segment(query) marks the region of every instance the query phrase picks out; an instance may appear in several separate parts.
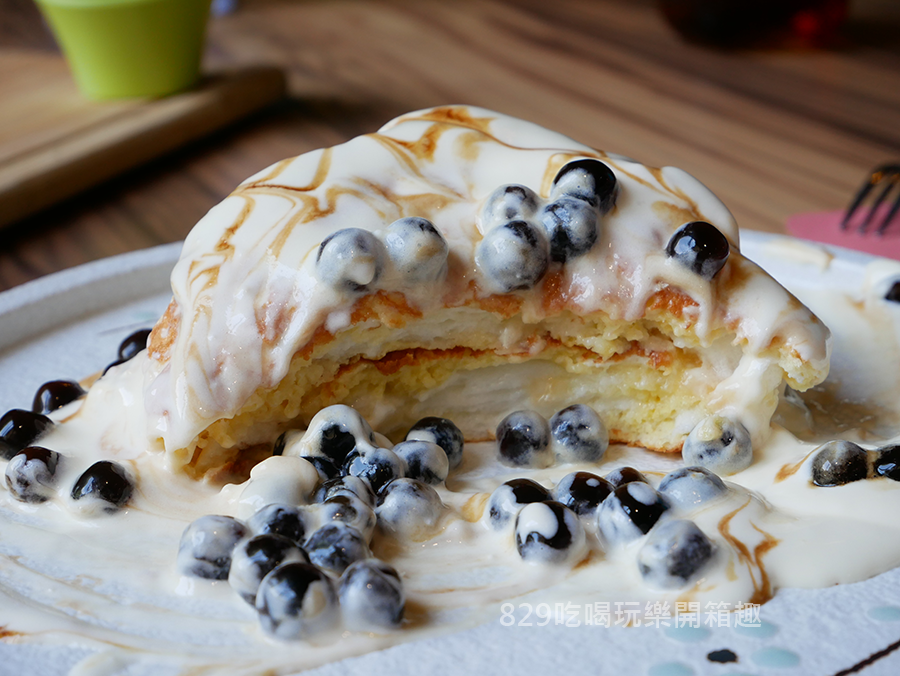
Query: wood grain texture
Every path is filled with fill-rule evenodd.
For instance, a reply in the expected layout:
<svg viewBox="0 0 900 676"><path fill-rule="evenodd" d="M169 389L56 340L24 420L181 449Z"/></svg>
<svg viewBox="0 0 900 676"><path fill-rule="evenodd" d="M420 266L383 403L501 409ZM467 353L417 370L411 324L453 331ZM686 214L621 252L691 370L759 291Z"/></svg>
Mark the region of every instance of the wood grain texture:
<svg viewBox="0 0 900 676"><path fill-rule="evenodd" d="M206 60L209 69L263 63L286 68L291 98L273 110L20 223L0 240L0 289L95 258L183 238L194 223L239 182L272 162L373 130L395 115L425 106L464 102L531 119L596 147L622 153L649 164L680 166L692 173L723 198L744 228L783 232L786 217L802 211L842 208L872 165L900 157L900 19L887 4L870 1L849 25L850 44L839 51L717 51L686 43L668 27L650 0L454 0L244 0L236 14L212 20ZM1 91L0 108L15 98Z"/></svg>
<svg viewBox="0 0 900 676"><path fill-rule="evenodd" d="M99 103L85 101L76 91L64 63L57 56L0 50L0 90L16 91L5 106L0 107L0 228L153 159L284 97L284 75L278 68L245 68L205 77L193 90L159 100L129 100Z"/></svg>

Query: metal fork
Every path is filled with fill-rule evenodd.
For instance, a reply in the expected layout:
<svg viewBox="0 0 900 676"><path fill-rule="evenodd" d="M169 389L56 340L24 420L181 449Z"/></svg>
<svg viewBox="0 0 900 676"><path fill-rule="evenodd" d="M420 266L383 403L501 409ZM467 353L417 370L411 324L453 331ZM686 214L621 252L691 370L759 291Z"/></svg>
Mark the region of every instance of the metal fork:
<svg viewBox="0 0 900 676"><path fill-rule="evenodd" d="M884 186L869 206L867 215L857 230L862 234L867 233L881 205L885 204L890 193L896 189L896 195L889 211L876 227L875 231L878 235L882 235L900 210L900 164L886 164L875 169L858 191L846 212L841 223L841 229L847 229L854 214L861 208L864 201L869 194L875 187Z"/></svg>

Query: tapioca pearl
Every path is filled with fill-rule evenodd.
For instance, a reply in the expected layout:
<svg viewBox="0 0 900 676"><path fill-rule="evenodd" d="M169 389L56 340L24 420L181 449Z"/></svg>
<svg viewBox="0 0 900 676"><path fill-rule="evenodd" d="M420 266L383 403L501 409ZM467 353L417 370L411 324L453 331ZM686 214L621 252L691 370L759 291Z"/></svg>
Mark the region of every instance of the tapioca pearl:
<svg viewBox="0 0 900 676"><path fill-rule="evenodd" d="M449 472L449 461L447 455L441 447L434 443L427 441L404 441L394 447L393 451L407 464L406 477L419 480L430 485L437 485L445 481Z"/></svg>
<svg viewBox="0 0 900 676"><path fill-rule="evenodd" d="M530 220L537 210L539 201L538 196L528 187L516 184L502 185L494 191L486 200L482 212L482 221L487 229L506 222L518 220Z"/></svg>
<svg viewBox="0 0 900 676"><path fill-rule="evenodd" d="M338 521L333 521L323 525L309 536L304 544L304 548L313 564L335 575L339 575L352 563L361 559L367 558L370 554L365 537L355 528L345 523Z"/></svg>
<svg viewBox="0 0 900 676"><path fill-rule="evenodd" d="M142 351L146 349L148 340L152 330L148 328L135 331L123 340L119 346L118 351L118 359L122 362L130 360Z"/></svg>
<svg viewBox="0 0 900 676"><path fill-rule="evenodd" d="M475 255L476 265L482 273L486 290L496 293L509 293L516 290L525 290L533 288L543 277L548 267L550 251L549 241L543 228L521 220L517 220L492 228L477 245Z"/></svg>
<svg viewBox="0 0 900 676"><path fill-rule="evenodd" d="M334 495L327 499L316 508L320 522L324 524L333 521L345 523L357 529L363 536L366 542L370 542L376 525L376 516L374 510L354 494Z"/></svg>
<svg viewBox="0 0 900 676"><path fill-rule="evenodd" d="M686 465L703 467L719 475L728 475L744 470L752 464L753 454L750 435L743 423L723 416L713 415L703 420L693 429L684 442L682 456Z"/></svg>
<svg viewBox="0 0 900 676"><path fill-rule="evenodd" d="M496 430L496 434L501 462L510 466L542 468L551 466L555 459L550 446L550 428L546 419L537 412L529 410L512 412L500 422Z"/></svg>
<svg viewBox="0 0 900 676"><path fill-rule="evenodd" d="M527 504L517 515L515 525L515 537L517 550L524 561L531 563L574 564L581 560L587 551L585 531L577 515L562 504L554 501Z"/></svg>
<svg viewBox="0 0 900 676"><path fill-rule="evenodd" d="M714 473L704 467L685 467L673 471L666 475L659 484L658 490L670 504L684 510L690 510L720 498L728 494L729 490L723 481Z"/></svg>
<svg viewBox="0 0 900 676"><path fill-rule="evenodd" d="M383 243L373 234L367 230L356 228L347 228L334 233L323 240L317 252L315 269L318 280L340 291L361 293L369 291L378 280L383 271L386 254Z"/></svg>
<svg viewBox="0 0 900 676"><path fill-rule="evenodd" d="M873 464L874 476L879 477L885 477L896 481L900 481L900 446L896 445L891 445L877 449Z"/></svg>
<svg viewBox="0 0 900 676"><path fill-rule="evenodd" d="M245 524L229 516L207 515L196 520L189 525L182 534L176 561L179 574L213 580L227 580L230 570L233 550L239 541L251 533Z"/></svg>
<svg viewBox="0 0 900 676"><path fill-rule="evenodd" d="M255 603L263 631L274 638L286 641L306 639L333 628L339 619L338 601L334 584L326 574L313 565L297 562L282 564L270 572L260 584Z"/></svg>
<svg viewBox="0 0 900 676"><path fill-rule="evenodd" d="M347 456L343 469L344 473L348 475L358 477L367 481L376 494L384 486L393 480L404 476L407 468L405 462L391 450L375 447L367 449L354 451Z"/></svg>
<svg viewBox="0 0 900 676"><path fill-rule="evenodd" d="M885 294L884 298L888 301L898 303L900 303L900 280L893 282Z"/></svg>
<svg viewBox="0 0 900 676"><path fill-rule="evenodd" d="M812 482L817 486L826 487L840 486L852 482L866 479L868 474L868 455L866 451L856 444L843 440L835 440L822 445L815 451L811 465Z"/></svg>
<svg viewBox="0 0 900 676"><path fill-rule="evenodd" d="M300 456L305 460L311 463L318 473L320 482L325 482L331 480L340 476L342 469L327 458L323 456Z"/></svg>
<svg viewBox="0 0 900 676"><path fill-rule="evenodd" d="M607 474L605 478L614 488L633 482L648 483L646 477L639 471L629 466L623 466Z"/></svg>
<svg viewBox="0 0 900 676"><path fill-rule="evenodd" d="M248 520L247 525L251 533L255 535L273 534L284 537L300 545L305 541L307 533L313 530L314 518L308 508L302 508L294 505L273 503L265 506L259 510Z"/></svg>
<svg viewBox="0 0 900 676"><path fill-rule="evenodd" d="M597 523L599 531L608 544L623 544L636 539L649 532L669 507L657 491L647 484L640 482L631 482L617 488L599 506L597 512Z"/></svg>
<svg viewBox="0 0 900 676"><path fill-rule="evenodd" d="M296 542L282 536L270 533L259 535L239 542L233 549L228 577L228 583L239 596L249 604L255 606L256 597L261 582L267 574L283 563L310 563L309 558Z"/></svg>
<svg viewBox="0 0 900 676"><path fill-rule="evenodd" d="M95 516L103 513L112 514L123 508L130 500L134 491L134 480L130 472L121 465L111 461L98 461L85 470L75 483L70 494L77 511L86 516Z"/></svg>
<svg viewBox="0 0 900 676"><path fill-rule="evenodd" d="M718 272L723 268L730 254L730 246L724 234L711 224L701 221L696 221L685 224L672 236L667 245L666 250L667 255L708 281L713 279Z"/></svg>
<svg viewBox="0 0 900 676"><path fill-rule="evenodd" d="M45 502L55 496L57 491L57 472L63 457L59 453L43 447L31 446L25 448L11 458L6 467L5 474L6 484L11 496L20 501L30 503L38 503Z"/></svg>
<svg viewBox="0 0 900 676"><path fill-rule="evenodd" d="M511 523L522 507L528 504L547 501L552 499L550 492L541 485L530 479L521 478L511 480L506 482L493 491L488 500L483 517L489 527L495 530L501 530Z"/></svg>
<svg viewBox="0 0 900 676"><path fill-rule="evenodd" d="M384 240L388 256L396 270L407 283L427 283L441 280L447 275L448 242L432 223L426 219L417 217L395 220L387 229Z"/></svg>
<svg viewBox="0 0 900 676"><path fill-rule="evenodd" d="M562 478L555 488L553 494L554 499L569 508L581 517L594 517L599 504L615 489L608 481L594 474L584 471L571 473Z"/></svg>
<svg viewBox="0 0 900 676"><path fill-rule="evenodd" d="M716 549L713 543L694 522L687 520L671 520L660 524L651 530L646 541L642 546L637 555L638 568L645 582L652 587L665 590L682 588L698 577L713 557Z"/></svg>
<svg viewBox="0 0 900 676"><path fill-rule="evenodd" d="M432 533L440 520L445 508L437 492L429 485L413 479L399 478L386 485L379 495L379 504L376 510L378 525L382 531L401 538L420 540Z"/></svg>
<svg viewBox="0 0 900 676"><path fill-rule="evenodd" d="M317 502L324 502L330 498L345 495L351 495L360 499L368 506L374 508L376 501L375 495L369 483L365 480L355 476L346 475L333 478L326 481L317 489L315 500Z"/></svg>
<svg viewBox="0 0 900 676"><path fill-rule="evenodd" d="M432 416L421 419L415 423L406 435L406 440L416 440L433 442L442 448L447 455L450 469L454 469L460 465L463 457L464 439L462 431L450 419Z"/></svg>
<svg viewBox="0 0 900 676"><path fill-rule="evenodd" d="M358 446L369 447L375 444L375 435L368 423L355 409L345 405L333 405L320 410L310 421L307 431L301 435L289 433L286 437L283 454L287 456L323 456L338 466L342 466L348 454Z"/></svg>
<svg viewBox="0 0 900 676"><path fill-rule="evenodd" d="M267 505L274 503L300 505L308 504L320 480L318 472L314 465L304 458L289 456L272 456L257 464L251 471L250 476L238 500L238 517L248 518Z"/></svg>
<svg viewBox="0 0 900 676"><path fill-rule="evenodd" d="M549 424L553 449L558 459L564 462L598 462L603 456L609 444L609 436L605 425L593 409L585 405L577 404L562 409L550 419Z"/></svg>
<svg viewBox="0 0 900 676"><path fill-rule="evenodd" d="M594 245L598 238L598 214L596 208L584 201L569 197L563 197L546 205L540 214L540 220L547 233L550 246L550 258L553 262L564 263L570 259L586 254Z"/></svg>
<svg viewBox="0 0 900 676"><path fill-rule="evenodd" d="M618 183L614 173L608 165L598 160L590 158L586 158L567 163L560 170L554 179L551 191L551 199L556 200L563 196L573 197L586 202L598 209L601 214L607 213L612 207L615 201L618 190Z"/></svg>
<svg viewBox="0 0 900 676"><path fill-rule="evenodd" d="M367 559L354 563L345 570L341 577L339 589L340 606L344 625L348 630L376 633L399 628L403 620L405 609L405 594L399 574L393 567L377 559Z"/></svg>
<svg viewBox="0 0 900 676"><path fill-rule="evenodd" d="M54 424L52 420L44 415L22 409L13 409L6 412L0 419L0 458L8 460L27 446L31 445L52 428Z"/></svg>
<svg viewBox="0 0 900 676"><path fill-rule="evenodd" d="M57 380L45 383L38 389L35 395L32 407L34 413L46 415L62 407L83 397L87 392L79 383L73 381Z"/></svg>

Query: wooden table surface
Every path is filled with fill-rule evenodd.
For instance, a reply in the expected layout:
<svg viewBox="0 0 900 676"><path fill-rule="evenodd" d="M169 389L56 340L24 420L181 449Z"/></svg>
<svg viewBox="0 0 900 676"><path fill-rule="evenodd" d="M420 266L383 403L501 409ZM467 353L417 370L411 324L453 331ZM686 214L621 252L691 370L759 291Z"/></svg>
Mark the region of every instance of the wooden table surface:
<svg viewBox="0 0 900 676"><path fill-rule="evenodd" d="M290 97L276 107L0 232L0 290L87 261L182 239L195 222L244 178L275 161L371 131L399 113L445 103L468 103L523 117L565 133L592 146L628 155L650 165L678 165L698 177L724 200L744 228L783 232L786 218L799 212L843 208L868 170L880 162L900 159L900 17L892 0L870 0L853 6L846 47L830 51L796 50L718 51L684 42L663 20L654 1L644 0L352 0L242 0L236 12L211 20L206 58L207 69L256 64L281 65L288 73ZM25 0L0 0L0 46L48 52L56 49L32 5ZM16 92L0 92L0 106L9 105Z"/></svg>

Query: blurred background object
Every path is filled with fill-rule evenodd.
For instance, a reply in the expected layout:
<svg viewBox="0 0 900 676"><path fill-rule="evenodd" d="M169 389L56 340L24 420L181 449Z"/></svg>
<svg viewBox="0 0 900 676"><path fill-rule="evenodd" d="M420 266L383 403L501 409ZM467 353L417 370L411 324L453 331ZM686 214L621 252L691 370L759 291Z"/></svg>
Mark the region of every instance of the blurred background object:
<svg viewBox="0 0 900 676"><path fill-rule="evenodd" d="M830 47L842 44L841 28L848 17L848 0L660 0L662 11L669 23L688 39L719 47L799 46L808 47Z"/></svg>
<svg viewBox="0 0 900 676"><path fill-rule="evenodd" d="M187 89L197 82L211 0L36 0L63 51L80 91L88 98L98 100L116 98L164 96Z"/></svg>
<svg viewBox="0 0 900 676"><path fill-rule="evenodd" d="M55 44L33 0L0 0L0 177L45 196L60 188L77 189L70 197L25 217L20 199L0 207L9 224L0 228L0 289L97 258L182 239L199 219L243 180L274 162L375 130L396 115L428 106L465 102L528 119L598 148L629 155L651 166L679 166L709 186L728 206L742 228L784 233L790 216L818 211L842 214L863 177L875 166L900 158L900 2L896 0L850 0L841 43L834 48L772 49L720 49L686 40L664 18L659 0L281 0L241 0L230 12L210 14L201 80L197 89L151 102L136 100L90 103L77 94ZM89 155L112 174L92 190L79 183L82 171L42 183L25 178L27 153L48 162L86 147L79 138L100 139L132 129L128 121L137 114L149 130L128 147L143 152L167 147L166 155L122 168L123 147L108 146ZM280 69L287 79L287 97L249 116L250 103L272 89ZM152 123L155 106L166 106L165 117L190 107L190 125ZM247 75L226 96L219 84L240 73ZM214 126L231 113L243 115L225 126Z"/></svg>

